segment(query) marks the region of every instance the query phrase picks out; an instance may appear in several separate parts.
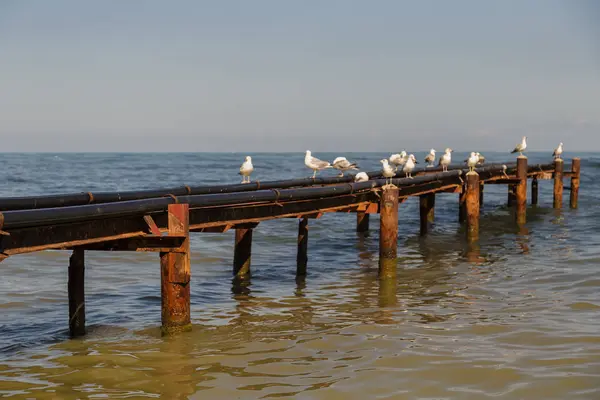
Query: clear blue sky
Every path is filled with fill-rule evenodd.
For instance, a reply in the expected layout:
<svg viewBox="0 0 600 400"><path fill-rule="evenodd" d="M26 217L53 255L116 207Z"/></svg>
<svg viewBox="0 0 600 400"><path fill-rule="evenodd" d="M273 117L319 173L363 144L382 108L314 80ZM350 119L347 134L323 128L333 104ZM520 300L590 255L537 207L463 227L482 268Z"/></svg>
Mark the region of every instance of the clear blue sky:
<svg viewBox="0 0 600 400"><path fill-rule="evenodd" d="M529 135L531 149L548 150L562 140L569 149L600 151L600 2L589 0L416 1L282 0L157 1L1 0L0 5L0 131L3 151L285 151L324 150L383 151L405 148L416 151L450 146L458 150L511 149L523 133Z"/></svg>

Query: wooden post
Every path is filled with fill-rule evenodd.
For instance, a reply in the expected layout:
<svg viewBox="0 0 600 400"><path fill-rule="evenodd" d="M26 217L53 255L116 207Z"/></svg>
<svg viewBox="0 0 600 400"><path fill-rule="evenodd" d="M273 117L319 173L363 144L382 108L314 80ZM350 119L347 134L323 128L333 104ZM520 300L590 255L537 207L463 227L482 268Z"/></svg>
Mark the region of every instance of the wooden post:
<svg viewBox="0 0 600 400"><path fill-rule="evenodd" d="M308 217L302 217L299 222L298 236L297 249L297 276L305 276L307 272L307 264L308 258L307 254L308 246Z"/></svg>
<svg viewBox="0 0 600 400"><path fill-rule="evenodd" d="M483 206L484 200L484 182L482 181L480 182L479 195L479 200L480 208L484 207Z"/></svg>
<svg viewBox="0 0 600 400"><path fill-rule="evenodd" d="M429 225L434 222L435 202L435 193L429 193L420 196L420 231L421 235L425 235L429 229Z"/></svg>
<svg viewBox="0 0 600 400"><path fill-rule="evenodd" d="M233 273L236 277L241 278L250 275L251 255L252 237L253 229L249 228L236 228L235 233L234 263Z"/></svg>
<svg viewBox="0 0 600 400"><path fill-rule="evenodd" d="M467 214L466 211L466 183L462 185L460 194L459 195L459 223L465 223Z"/></svg>
<svg viewBox="0 0 600 400"><path fill-rule="evenodd" d="M86 331L85 322L85 299L84 288L85 264L84 249L74 249L69 259L68 278L69 319L69 325L70 335L74 337L85 335Z"/></svg>
<svg viewBox="0 0 600 400"><path fill-rule="evenodd" d="M480 214L479 199L479 176L476 172L472 171L467 173L466 198L465 205L466 203L467 223L467 237L469 241L477 241L479 234L479 218Z"/></svg>
<svg viewBox="0 0 600 400"><path fill-rule="evenodd" d="M380 227L379 274L380 278L387 278L396 276L397 243L398 237L398 203L399 189L396 187L387 187L381 192L380 209Z"/></svg>
<svg viewBox="0 0 600 400"><path fill-rule="evenodd" d="M562 159L556 159L554 163L555 167L554 178L553 206L556 210L562 208L563 192L563 177L564 163Z"/></svg>
<svg viewBox="0 0 600 400"><path fill-rule="evenodd" d="M533 205L537 205L538 203L538 178L536 177L535 176L532 180L531 193L531 204Z"/></svg>
<svg viewBox="0 0 600 400"><path fill-rule="evenodd" d="M578 196L580 184L580 162L581 162L580 158L574 158L572 161L572 174L571 181L570 204L570 208L574 209L578 208Z"/></svg>
<svg viewBox="0 0 600 400"><path fill-rule="evenodd" d="M186 238L180 248L176 249L172 252L160 252L161 274L161 293L162 327L163 335L191 329L190 314L190 254L189 231L189 204L169 204L168 209L168 234L173 236L180 235Z"/></svg>
<svg viewBox="0 0 600 400"><path fill-rule="evenodd" d="M519 156L517 159L517 168L516 177L521 181L516 186L516 192L515 190L516 198L516 219L518 224L526 224L527 194L527 180L528 160L526 156Z"/></svg>
<svg viewBox="0 0 600 400"><path fill-rule="evenodd" d="M368 213L361 211L357 213L357 227L356 229L358 233L363 233L368 232L369 228L369 221L370 217Z"/></svg>
<svg viewBox="0 0 600 400"><path fill-rule="evenodd" d="M512 184L509 184L508 187L507 205L508 207L512 207L515 204L516 200L516 185Z"/></svg>

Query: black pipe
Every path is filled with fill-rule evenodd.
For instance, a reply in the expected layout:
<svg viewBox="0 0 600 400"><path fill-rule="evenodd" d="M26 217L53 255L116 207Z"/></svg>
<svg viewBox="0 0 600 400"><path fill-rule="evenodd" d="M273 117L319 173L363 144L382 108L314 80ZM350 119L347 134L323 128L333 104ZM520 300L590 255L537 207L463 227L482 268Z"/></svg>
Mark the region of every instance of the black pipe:
<svg viewBox="0 0 600 400"><path fill-rule="evenodd" d="M269 181L263 182L257 181L247 184L238 184L190 187L184 186L169 188L119 192L108 192L65 194L54 195L0 198L0 211L40 209L64 207L92 204L100 204L147 199L165 196L177 196L247 192L268 189L282 189L321 185L331 185L354 182L354 175L349 175L342 177L327 177ZM413 169L413 174L429 173L442 171L441 167L422 167ZM511 168L516 167L516 163L499 164L493 163L485 166L485 168L495 168L505 165ZM366 172L371 179L381 178L381 171ZM554 164L529 166L530 171L542 167L552 169ZM456 164L448 167L449 171L465 169L464 165ZM396 176L400 176L404 173L399 170Z"/></svg>

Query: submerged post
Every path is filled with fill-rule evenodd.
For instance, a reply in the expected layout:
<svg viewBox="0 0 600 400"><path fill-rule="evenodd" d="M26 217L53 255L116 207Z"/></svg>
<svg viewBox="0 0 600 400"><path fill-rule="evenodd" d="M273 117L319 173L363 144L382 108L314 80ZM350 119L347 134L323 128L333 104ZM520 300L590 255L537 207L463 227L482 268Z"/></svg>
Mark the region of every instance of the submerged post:
<svg viewBox="0 0 600 400"><path fill-rule="evenodd" d="M467 215L466 212L466 191L467 193L466 183L464 183L461 188L461 190L459 194L459 223L463 223L466 222Z"/></svg>
<svg viewBox="0 0 600 400"><path fill-rule="evenodd" d="M516 200L516 185L514 184L508 184L508 188L507 205L508 207L512 207L515 204Z"/></svg>
<svg viewBox="0 0 600 400"><path fill-rule="evenodd" d="M429 225L434 222L435 204L435 193L428 193L420 196L420 231L421 235L425 235L429 229Z"/></svg>
<svg viewBox="0 0 600 400"><path fill-rule="evenodd" d="M236 228L235 233L235 242L233 268L233 274L237 277L241 278L250 274L251 258L251 250L253 229L249 228Z"/></svg>
<svg viewBox="0 0 600 400"><path fill-rule="evenodd" d="M557 209L562 208L563 196L563 177L564 163L562 159L556 159L554 163L555 167L554 178L553 205L554 208Z"/></svg>
<svg viewBox="0 0 600 400"><path fill-rule="evenodd" d="M74 337L85 335L86 331L85 322L85 303L84 286L85 264L84 249L74 249L69 259L68 278L69 319L69 325L70 335Z"/></svg>
<svg viewBox="0 0 600 400"><path fill-rule="evenodd" d="M185 236L182 246L171 251L160 253L161 275L161 293L162 329L163 335L191 329L190 314L190 254L189 231L189 204L169 204L168 209L168 234L172 236Z"/></svg>
<svg viewBox="0 0 600 400"><path fill-rule="evenodd" d="M479 236L479 218L480 214L479 197L479 176L476 172L472 171L467 173L466 196L466 202L465 200L467 219L467 237L469 241L476 241Z"/></svg>
<svg viewBox="0 0 600 400"><path fill-rule="evenodd" d="M307 254L308 246L308 217L302 217L299 222L298 236L297 247L297 269L296 276L305 276L307 272L307 264L308 258Z"/></svg>
<svg viewBox="0 0 600 400"><path fill-rule="evenodd" d="M578 208L578 196L580 184L580 162L581 162L580 158L573 158L572 163L571 191L570 194L570 208L574 209Z"/></svg>
<svg viewBox="0 0 600 400"><path fill-rule="evenodd" d="M526 156L519 156L517 159L517 168L516 177L520 181L516 186L516 219L518 224L522 224L526 223L527 195L527 180L528 160Z"/></svg>
<svg viewBox="0 0 600 400"><path fill-rule="evenodd" d="M369 214L364 211L361 211L357 212L357 222L356 231L359 233L364 233L368 231L369 229L369 218L370 220Z"/></svg>
<svg viewBox="0 0 600 400"><path fill-rule="evenodd" d="M397 243L398 235L398 219L399 189L394 186L387 186L382 192L380 202L380 227L379 274L380 278L386 278L396 276Z"/></svg>
<svg viewBox="0 0 600 400"><path fill-rule="evenodd" d="M538 178L536 177L535 176L532 180L531 193L531 204L533 205L537 205L538 203Z"/></svg>

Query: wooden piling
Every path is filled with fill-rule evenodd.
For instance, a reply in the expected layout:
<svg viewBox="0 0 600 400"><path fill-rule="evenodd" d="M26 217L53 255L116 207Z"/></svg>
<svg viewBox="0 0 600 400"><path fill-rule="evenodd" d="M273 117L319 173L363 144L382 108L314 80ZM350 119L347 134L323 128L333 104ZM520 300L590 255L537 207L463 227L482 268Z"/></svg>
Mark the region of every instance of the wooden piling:
<svg viewBox="0 0 600 400"><path fill-rule="evenodd" d="M180 247L168 252L160 252L161 274L161 290L162 330L163 334L170 334L191 329L190 310L190 253L189 230L189 204L169 204L168 209L168 232L170 236L184 236L185 239Z"/></svg>
<svg viewBox="0 0 600 400"><path fill-rule="evenodd" d="M420 231L421 235L425 235L429 229L429 225L434 222L435 206L435 193L428 193L420 196Z"/></svg>
<svg viewBox="0 0 600 400"><path fill-rule="evenodd" d="M516 177L521 181L516 186L515 194L516 196L515 202L516 204L516 219L518 224L526 224L527 194L527 182L528 160L526 156L519 156L517 159L517 168Z"/></svg>
<svg viewBox="0 0 600 400"><path fill-rule="evenodd" d="M535 176L532 180L531 193L531 204L533 205L537 205L538 203L538 178L536 177Z"/></svg>
<svg viewBox="0 0 600 400"><path fill-rule="evenodd" d="M380 278L386 278L396 276L397 243L398 237L398 203L399 189L396 187L387 187L381 192L380 207L380 227L379 274Z"/></svg>
<svg viewBox="0 0 600 400"><path fill-rule="evenodd" d="M479 197L479 175L473 171L468 173L467 174L466 195L465 206L466 204L467 237L469 241L476 241L479 236L479 218L480 214Z"/></svg>
<svg viewBox="0 0 600 400"><path fill-rule="evenodd" d="M510 207L514 206L516 202L516 185L514 184L508 184L507 202L507 206Z"/></svg>
<svg viewBox="0 0 600 400"><path fill-rule="evenodd" d="M464 183L461 188L461 191L459 195L459 214L458 219L461 224L466 222L467 215L466 210L466 194L467 190L466 187L466 183Z"/></svg>
<svg viewBox="0 0 600 400"><path fill-rule="evenodd" d="M69 259L68 276L69 321L69 325L70 335L74 337L85 335L86 331L85 322L85 296L84 287L85 265L84 249L74 249Z"/></svg>
<svg viewBox="0 0 600 400"><path fill-rule="evenodd" d="M368 232L369 228L369 221L370 217L368 213L361 211L357 213L357 225L356 229L358 233L363 233Z"/></svg>
<svg viewBox="0 0 600 400"><path fill-rule="evenodd" d="M562 159L556 159L554 163L555 167L554 178L553 205L554 209L558 209L562 208L563 196L563 177L564 163Z"/></svg>
<svg viewBox="0 0 600 400"><path fill-rule="evenodd" d="M578 208L578 196L580 184L580 162L581 162L580 158L573 158L572 163L571 191L570 194L570 208L574 209Z"/></svg>
<svg viewBox="0 0 600 400"><path fill-rule="evenodd" d="M298 236L297 247L297 269L296 276L305 276L307 272L307 264L308 258L307 254L308 248L308 217L302 217L299 222Z"/></svg>
<svg viewBox="0 0 600 400"><path fill-rule="evenodd" d="M235 239L233 275L240 278L250 275L252 237L253 229L249 228L237 228L235 231Z"/></svg>

